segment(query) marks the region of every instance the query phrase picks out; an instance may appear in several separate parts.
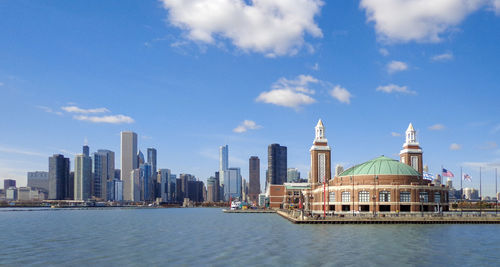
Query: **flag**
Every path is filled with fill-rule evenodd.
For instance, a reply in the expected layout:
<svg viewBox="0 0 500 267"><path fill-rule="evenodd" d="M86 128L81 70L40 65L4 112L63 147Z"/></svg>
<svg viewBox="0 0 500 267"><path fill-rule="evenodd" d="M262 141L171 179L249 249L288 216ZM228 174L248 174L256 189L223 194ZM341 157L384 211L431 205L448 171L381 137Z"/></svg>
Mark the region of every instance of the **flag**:
<svg viewBox="0 0 500 267"><path fill-rule="evenodd" d="M471 182L471 176L467 174L464 174L463 176L463 180Z"/></svg>
<svg viewBox="0 0 500 267"><path fill-rule="evenodd" d="M454 174L450 171L446 169L443 168L442 171L442 176L447 177L454 177Z"/></svg>
<svg viewBox="0 0 500 267"><path fill-rule="evenodd" d="M430 180L434 180L434 175L428 172L423 172L423 175L424 179Z"/></svg>

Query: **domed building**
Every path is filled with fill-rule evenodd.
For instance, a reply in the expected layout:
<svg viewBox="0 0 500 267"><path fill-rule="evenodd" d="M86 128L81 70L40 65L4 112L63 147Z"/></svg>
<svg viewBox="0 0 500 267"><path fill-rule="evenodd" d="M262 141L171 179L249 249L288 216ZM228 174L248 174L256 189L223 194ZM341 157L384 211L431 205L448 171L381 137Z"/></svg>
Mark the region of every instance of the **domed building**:
<svg viewBox="0 0 500 267"><path fill-rule="evenodd" d="M325 127L320 119L316 127L316 137L310 150L311 154L311 176L309 182L308 189L302 191L306 210L314 214L324 214L353 212L370 212L374 213L383 212L431 212L448 210L448 189L440 185L435 185L429 180L423 179L423 153L416 139L416 132L411 123L406 132L406 140L400 153L400 161L383 156L371 160L348 169L331 179L331 149L328 145L325 136Z"/></svg>

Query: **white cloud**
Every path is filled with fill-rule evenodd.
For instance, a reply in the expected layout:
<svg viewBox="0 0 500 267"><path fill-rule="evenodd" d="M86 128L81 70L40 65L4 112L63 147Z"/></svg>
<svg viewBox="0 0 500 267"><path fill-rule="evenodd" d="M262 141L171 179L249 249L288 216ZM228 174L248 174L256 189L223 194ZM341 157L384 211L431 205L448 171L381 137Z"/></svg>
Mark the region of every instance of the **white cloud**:
<svg viewBox="0 0 500 267"><path fill-rule="evenodd" d="M255 130L263 127L261 126L256 124L254 121L250 120L244 120L241 124L234 129L233 128L233 132L238 133L243 133L249 130Z"/></svg>
<svg viewBox="0 0 500 267"><path fill-rule="evenodd" d="M447 52L445 53L433 56L431 59L433 61L440 61L442 62L452 60L454 57L453 53L449 52Z"/></svg>
<svg viewBox="0 0 500 267"><path fill-rule="evenodd" d="M496 149L498 146L499 145L495 142L486 142L486 144L482 146L478 147L481 149L486 150Z"/></svg>
<svg viewBox="0 0 500 267"><path fill-rule="evenodd" d="M352 96L350 92L344 88L338 85L336 85L330 92L331 96L341 102L344 103L350 104L350 99Z"/></svg>
<svg viewBox="0 0 500 267"><path fill-rule="evenodd" d="M362 0L360 4L361 8L365 9L368 22L373 22L377 33L380 39L387 42L407 42L411 41L426 42L439 42L443 33L448 31L462 22L466 16L475 11L485 4L485 0L384 0Z"/></svg>
<svg viewBox="0 0 500 267"><path fill-rule="evenodd" d="M61 109L69 113L75 113L88 114L105 113L110 112L107 108L103 108L87 109L83 109L76 106L64 106L66 107L61 107Z"/></svg>
<svg viewBox="0 0 500 267"><path fill-rule="evenodd" d="M245 51L251 51L261 53L271 57L296 54L301 47L305 44L304 35L309 34L314 37L322 37L322 32L314 20L315 16L319 14L323 4L322 0L294 0L293 2L281 0L216 0L162 0L164 8L169 11L168 21L173 25L185 31L187 39L198 42L212 44L216 44L222 40L227 39L231 41L233 45Z"/></svg>
<svg viewBox="0 0 500 267"><path fill-rule="evenodd" d="M496 14L499 15L500 15L500 0L492 0L492 5L494 9Z"/></svg>
<svg viewBox="0 0 500 267"><path fill-rule="evenodd" d="M409 90L407 86L400 86L393 84L388 84L390 85L376 87L378 88L375 90L378 91L386 93L401 93L412 94L416 94L416 92L414 91Z"/></svg>
<svg viewBox="0 0 500 267"><path fill-rule="evenodd" d="M384 48L380 48L379 51L380 54L384 56L388 56L390 54L388 50Z"/></svg>
<svg viewBox="0 0 500 267"><path fill-rule="evenodd" d="M388 63L387 68L388 73L391 74L398 72L407 70L408 69L408 65L406 63L399 61L390 61L392 62Z"/></svg>
<svg viewBox="0 0 500 267"><path fill-rule="evenodd" d="M35 107L44 111L48 113L56 114L57 115L62 116L63 114L63 113L59 111L55 111L52 109L48 107L44 106L35 106Z"/></svg>
<svg viewBox="0 0 500 267"><path fill-rule="evenodd" d="M126 123L131 124L129 123L134 123L134 119L128 116L122 115L99 116L97 116L77 115L73 117L74 119L82 121L86 121L96 123L102 123L119 124Z"/></svg>
<svg viewBox="0 0 500 267"><path fill-rule="evenodd" d="M319 83L319 80L311 76L307 75L299 75L295 80L289 80L285 78L281 78L276 82L272 86L272 91L263 92L257 97L256 101L271 104L298 109L303 105L311 104L316 102L316 100L310 96L316 92L308 86L311 84Z"/></svg>
<svg viewBox="0 0 500 267"><path fill-rule="evenodd" d="M402 135L399 133L395 132L391 132L391 136L395 137L399 137Z"/></svg>
<svg viewBox="0 0 500 267"><path fill-rule="evenodd" d="M444 130L445 128L446 127L442 124L437 124L433 125L427 128L430 130L437 131Z"/></svg>
<svg viewBox="0 0 500 267"><path fill-rule="evenodd" d="M461 149L462 147L462 145L454 143L451 144L449 149L452 150L456 151Z"/></svg>
<svg viewBox="0 0 500 267"><path fill-rule="evenodd" d="M48 157L48 155L42 153L30 151L25 150L16 148L12 148L0 146L0 152L12 154L18 154L28 156L33 156Z"/></svg>

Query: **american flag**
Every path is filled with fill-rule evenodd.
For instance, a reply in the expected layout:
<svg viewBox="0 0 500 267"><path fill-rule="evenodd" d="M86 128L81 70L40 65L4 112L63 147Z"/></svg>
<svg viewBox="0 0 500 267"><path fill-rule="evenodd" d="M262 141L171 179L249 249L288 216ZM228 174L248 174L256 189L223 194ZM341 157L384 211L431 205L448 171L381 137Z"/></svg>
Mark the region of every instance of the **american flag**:
<svg viewBox="0 0 500 267"><path fill-rule="evenodd" d="M467 174L464 174L463 176L463 180L469 181L470 183L471 179L471 176Z"/></svg>
<svg viewBox="0 0 500 267"><path fill-rule="evenodd" d="M454 177L454 174L450 171L446 169L443 168L442 171L442 176L447 177Z"/></svg>

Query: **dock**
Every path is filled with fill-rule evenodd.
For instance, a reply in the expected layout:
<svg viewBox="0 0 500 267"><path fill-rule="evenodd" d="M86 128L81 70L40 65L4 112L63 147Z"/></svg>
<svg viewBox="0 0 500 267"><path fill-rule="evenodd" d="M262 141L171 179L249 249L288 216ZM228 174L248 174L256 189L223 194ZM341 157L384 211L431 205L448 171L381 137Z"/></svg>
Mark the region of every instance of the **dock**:
<svg viewBox="0 0 500 267"><path fill-rule="evenodd" d="M226 213L249 213L256 214L260 213L265 214L276 213L276 210L259 210L261 209L254 210L250 209L244 210L235 210L223 209L223 212Z"/></svg>
<svg viewBox="0 0 500 267"><path fill-rule="evenodd" d="M500 224L500 217L494 216L475 217L471 216L420 216L382 217L359 217L354 216L346 217L331 217L316 219L305 216L303 220L301 216L294 215L283 211L277 211L276 213L282 217L295 224Z"/></svg>

